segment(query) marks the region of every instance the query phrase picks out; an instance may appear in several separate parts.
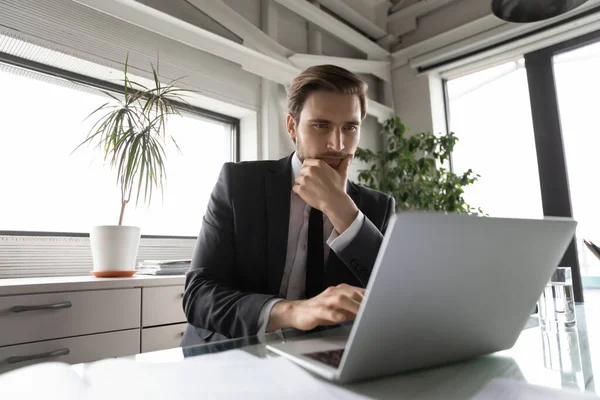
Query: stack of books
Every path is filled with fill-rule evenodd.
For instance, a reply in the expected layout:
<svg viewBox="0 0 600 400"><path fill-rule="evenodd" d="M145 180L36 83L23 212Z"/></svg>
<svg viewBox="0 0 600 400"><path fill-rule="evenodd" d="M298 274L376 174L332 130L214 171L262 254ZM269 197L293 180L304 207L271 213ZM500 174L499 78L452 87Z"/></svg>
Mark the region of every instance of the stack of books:
<svg viewBox="0 0 600 400"><path fill-rule="evenodd" d="M145 260L138 263L138 267L137 274L150 275L184 275L189 269L191 263L191 259L185 259L181 260Z"/></svg>
<svg viewBox="0 0 600 400"><path fill-rule="evenodd" d="M584 239L583 241L587 248L599 259L600 259L600 247L599 247L592 242L588 240Z"/></svg>

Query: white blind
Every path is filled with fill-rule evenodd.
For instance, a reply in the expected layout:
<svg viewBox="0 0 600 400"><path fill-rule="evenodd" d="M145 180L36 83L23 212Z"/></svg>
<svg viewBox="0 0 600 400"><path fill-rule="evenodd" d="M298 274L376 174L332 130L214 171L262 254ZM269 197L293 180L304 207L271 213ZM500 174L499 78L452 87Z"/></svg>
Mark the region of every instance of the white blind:
<svg viewBox="0 0 600 400"><path fill-rule="evenodd" d="M82 67L89 68L89 62L121 71L127 53L133 74L150 78L150 63L160 57L160 73L166 79L182 78L182 86L200 91L207 96L251 109L259 108L260 78L243 70L239 65L201 51L81 5L71 0L0 0L0 34L11 38L0 41L0 51L71 71L81 72ZM53 50L52 55L42 49ZM120 75L112 79L121 79Z"/></svg>
<svg viewBox="0 0 600 400"><path fill-rule="evenodd" d="M0 279L5 278L88 275L92 269L92 255L88 237L32 236L0 236ZM191 259L196 239L162 239L142 238L138 254L138 261L150 259Z"/></svg>

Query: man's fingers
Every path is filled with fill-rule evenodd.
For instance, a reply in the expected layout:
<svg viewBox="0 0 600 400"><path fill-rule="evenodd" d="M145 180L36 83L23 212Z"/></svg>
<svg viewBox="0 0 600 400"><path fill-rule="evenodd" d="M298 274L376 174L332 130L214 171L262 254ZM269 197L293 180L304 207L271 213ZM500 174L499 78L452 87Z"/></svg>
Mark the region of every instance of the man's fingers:
<svg viewBox="0 0 600 400"><path fill-rule="evenodd" d="M302 165L304 169L304 167L315 166L320 166L322 162L323 161L319 159L307 158L306 157Z"/></svg>
<svg viewBox="0 0 600 400"><path fill-rule="evenodd" d="M349 154L344 157L340 163L337 168L338 173L345 174L346 174L349 166L354 156L353 154Z"/></svg>
<svg viewBox="0 0 600 400"><path fill-rule="evenodd" d="M357 296L360 296L360 298L364 297L365 293L365 289L363 288L353 286L346 284L341 284L337 286L336 285L335 289L340 291L348 296L353 298Z"/></svg>
<svg viewBox="0 0 600 400"><path fill-rule="evenodd" d="M352 293L350 297L351 298L356 301L360 303L362 302L364 296L364 292L362 293L358 291L356 291Z"/></svg>
<svg viewBox="0 0 600 400"><path fill-rule="evenodd" d="M360 302L348 296L344 295L337 295L331 296L328 300L328 305L332 308L340 311L344 311L349 312L355 315L357 314L360 306Z"/></svg>
<svg viewBox="0 0 600 400"><path fill-rule="evenodd" d="M322 321L327 321L327 323L322 323L322 325L326 325L335 324L355 319L356 315L350 312L343 310L339 310L327 308L323 308L321 314L320 312L319 319Z"/></svg>

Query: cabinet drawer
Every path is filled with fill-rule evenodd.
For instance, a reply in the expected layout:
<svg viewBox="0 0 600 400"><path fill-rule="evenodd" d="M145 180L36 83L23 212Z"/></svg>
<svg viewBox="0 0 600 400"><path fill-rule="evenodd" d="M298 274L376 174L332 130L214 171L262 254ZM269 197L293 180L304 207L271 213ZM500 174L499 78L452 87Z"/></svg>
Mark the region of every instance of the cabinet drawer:
<svg viewBox="0 0 600 400"><path fill-rule="evenodd" d="M141 352L148 352L179 347L187 325L185 322L180 324L149 328L143 328L141 338Z"/></svg>
<svg viewBox="0 0 600 400"><path fill-rule="evenodd" d="M140 326L141 289L130 289L106 290L74 292L63 292L44 294L10 296L0 297L0 346L4 346L37 341L135 328Z"/></svg>
<svg viewBox="0 0 600 400"><path fill-rule="evenodd" d="M143 288L142 313L142 326L145 327L163 325L183 322L187 322L183 309L182 303L184 290L184 285L179 286L155 287Z"/></svg>
<svg viewBox="0 0 600 400"><path fill-rule="evenodd" d="M132 330L52 340L0 348L0 373L37 363L48 362L63 362L73 364L95 361L108 358L138 354L140 346L140 340L139 329ZM27 360L35 357L41 357L33 360Z"/></svg>

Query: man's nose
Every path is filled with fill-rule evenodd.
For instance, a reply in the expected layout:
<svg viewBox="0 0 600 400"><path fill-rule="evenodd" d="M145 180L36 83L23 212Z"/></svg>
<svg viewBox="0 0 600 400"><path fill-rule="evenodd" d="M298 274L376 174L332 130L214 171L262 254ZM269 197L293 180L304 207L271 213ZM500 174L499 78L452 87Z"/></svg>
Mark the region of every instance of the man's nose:
<svg viewBox="0 0 600 400"><path fill-rule="evenodd" d="M344 149L343 136L343 132L341 128L334 128L330 133L329 137L329 141L328 145L329 149L336 151L342 151Z"/></svg>

